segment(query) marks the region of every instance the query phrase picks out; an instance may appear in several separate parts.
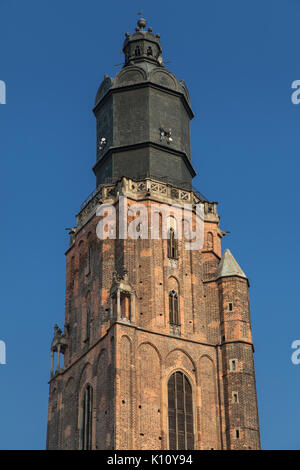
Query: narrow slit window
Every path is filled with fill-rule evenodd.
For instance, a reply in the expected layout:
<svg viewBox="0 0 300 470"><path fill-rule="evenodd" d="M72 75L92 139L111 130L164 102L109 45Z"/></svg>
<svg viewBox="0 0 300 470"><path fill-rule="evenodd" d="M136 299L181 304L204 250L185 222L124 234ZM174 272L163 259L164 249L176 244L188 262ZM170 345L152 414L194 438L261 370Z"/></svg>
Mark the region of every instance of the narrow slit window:
<svg viewBox="0 0 300 470"><path fill-rule="evenodd" d="M178 299L178 295L176 291L172 289L169 293L169 321L171 325L179 325L179 316Z"/></svg>
<svg viewBox="0 0 300 470"><path fill-rule="evenodd" d="M177 242L174 229L172 227L169 231L168 244L168 258L175 259L177 259L178 255Z"/></svg>

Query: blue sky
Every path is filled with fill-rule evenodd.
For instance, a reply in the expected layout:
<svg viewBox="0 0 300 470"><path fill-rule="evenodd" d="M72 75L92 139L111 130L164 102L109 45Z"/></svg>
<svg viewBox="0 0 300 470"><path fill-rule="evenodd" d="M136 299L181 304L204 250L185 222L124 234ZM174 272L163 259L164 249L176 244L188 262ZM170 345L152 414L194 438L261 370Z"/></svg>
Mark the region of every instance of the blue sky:
<svg viewBox="0 0 300 470"><path fill-rule="evenodd" d="M261 434L263 448L272 449L299 449L300 390L300 367L291 363L291 342L300 338L299 294L299 183L300 107L291 103L291 83L300 78L299 43L299 0L214 0L182 2L178 0L113 2L66 0L0 0L0 39L1 49L0 78L7 84L7 105L0 105L1 288L0 339L7 344L7 365L0 365L0 449L41 449L45 448L50 357L49 349L54 322L64 322L65 252L68 242L65 228L73 225L81 202L94 189L95 179L91 170L95 161L96 127L92 109L96 91L105 73L116 74L122 61L121 51L125 31L134 31L138 12L141 8L153 30L160 33L165 61L171 61L167 66L189 87L195 118L191 124L192 160L198 174L193 183L210 199L219 201L222 229L232 232L223 240L223 249L230 248L249 278Z"/></svg>

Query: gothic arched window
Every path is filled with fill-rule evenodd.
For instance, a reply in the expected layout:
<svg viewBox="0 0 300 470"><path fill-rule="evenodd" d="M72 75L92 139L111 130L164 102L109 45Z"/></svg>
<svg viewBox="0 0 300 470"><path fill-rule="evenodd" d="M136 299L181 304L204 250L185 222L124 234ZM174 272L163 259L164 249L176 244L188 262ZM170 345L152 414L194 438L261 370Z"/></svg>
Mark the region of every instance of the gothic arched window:
<svg viewBox="0 0 300 470"><path fill-rule="evenodd" d="M178 299L178 295L176 291L172 289L169 293L169 318L170 324L175 325L179 325L179 316Z"/></svg>
<svg viewBox="0 0 300 470"><path fill-rule="evenodd" d="M135 49L135 56L140 56L141 55L140 46L137 45Z"/></svg>
<svg viewBox="0 0 300 470"><path fill-rule="evenodd" d="M92 447L92 425L93 403L93 390L91 385L87 384L84 391L82 400L81 404L80 417L80 450L90 450Z"/></svg>
<svg viewBox="0 0 300 470"><path fill-rule="evenodd" d="M147 49L147 54L148 56L152 56L153 52L152 54L152 49L150 45Z"/></svg>
<svg viewBox="0 0 300 470"><path fill-rule="evenodd" d="M176 371L170 378L168 382L168 411L169 433L169 450L194 450L194 437L193 414L193 407L192 388L190 383L186 376L181 371Z"/></svg>
<svg viewBox="0 0 300 470"><path fill-rule="evenodd" d="M168 244L168 258L170 258L177 259L178 255L177 250L177 241L175 237L175 230L172 228L171 227L169 231Z"/></svg>

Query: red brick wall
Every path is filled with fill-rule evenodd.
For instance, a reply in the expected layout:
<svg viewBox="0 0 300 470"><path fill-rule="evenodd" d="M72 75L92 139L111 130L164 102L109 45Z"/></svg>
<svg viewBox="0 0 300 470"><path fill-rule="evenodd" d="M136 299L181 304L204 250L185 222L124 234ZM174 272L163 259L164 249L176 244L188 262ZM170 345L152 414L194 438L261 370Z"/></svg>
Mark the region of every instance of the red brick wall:
<svg viewBox="0 0 300 470"><path fill-rule="evenodd" d="M79 445L79 407L84 387L88 382L94 389L93 425L93 448L140 449L168 449L167 383L170 376L176 369L184 372L192 385L193 397L195 445L197 449L259 448L259 436L247 281L239 278L226 278L216 281L216 272L221 256L221 236L217 222L208 221L205 227L206 235L203 250L185 251L183 241L178 241L178 261L167 259L167 240L99 240L96 235L97 216L93 216L76 234L74 243L67 252L66 307L65 319L68 326L68 347L66 351L64 369L51 380L49 400L48 448L76 449ZM124 269L128 271L128 280L135 293L135 321L130 323L112 318L110 310L110 294L114 270L122 275ZM179 291L180 336L174 336L169 323L169 306L168 295L170 288ZM91 338L86 342L86 312L89 305L91 312ZM237 371L230 372L230 359L237 359ZM238 392L238 403L232 403L232 392ZM152 201L148 200L143 202L150 212ZM228 302L233 302L233 311L228 311ZM92 257L88 261L88 246ZM236 438L236 429L240 435Z"/></svg>

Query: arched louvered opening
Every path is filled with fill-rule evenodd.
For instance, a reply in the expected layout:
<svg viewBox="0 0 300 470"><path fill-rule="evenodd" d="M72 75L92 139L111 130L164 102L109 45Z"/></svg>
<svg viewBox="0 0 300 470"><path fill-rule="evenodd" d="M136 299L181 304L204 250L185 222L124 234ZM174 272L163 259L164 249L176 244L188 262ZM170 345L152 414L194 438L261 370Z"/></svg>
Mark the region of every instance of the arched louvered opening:
<svg viewBox="0 0 300 470"><path fill-rule="evenodd" d="M84 391L82 400L81 404L80 417L80 450L91 450L92 446L92 425L93 403L93 390L91 386L87 384Z"/></svg>
<svg viewBox="0 0 300 470"><path fill-rule="evenodd" d="M169 432L169 450L194 450L194 437L193 414L193 408L192 387L187 377L181 371L177 371L172 374L168 382L168 410Z"/></svg>

